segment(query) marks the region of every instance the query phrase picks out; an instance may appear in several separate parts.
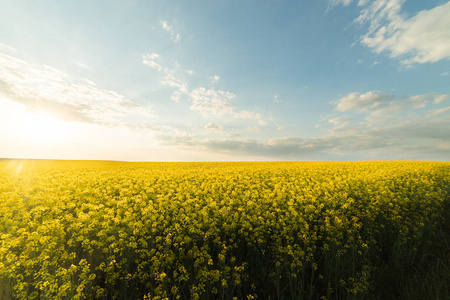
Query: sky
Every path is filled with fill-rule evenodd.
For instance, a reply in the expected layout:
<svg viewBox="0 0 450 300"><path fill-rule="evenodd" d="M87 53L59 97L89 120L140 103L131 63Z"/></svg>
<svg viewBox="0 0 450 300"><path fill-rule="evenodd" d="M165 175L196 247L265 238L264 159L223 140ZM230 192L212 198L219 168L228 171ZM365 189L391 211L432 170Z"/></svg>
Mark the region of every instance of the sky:
<svg viewBox="0 0 450 300"><path fill-rule="evenodd" d="M0 157L11 158L120 160L125 161L229 161L316 160L450 160L450 0L316 0L174 1L170 0L64 1L2 0L0 14Z"/></svg>

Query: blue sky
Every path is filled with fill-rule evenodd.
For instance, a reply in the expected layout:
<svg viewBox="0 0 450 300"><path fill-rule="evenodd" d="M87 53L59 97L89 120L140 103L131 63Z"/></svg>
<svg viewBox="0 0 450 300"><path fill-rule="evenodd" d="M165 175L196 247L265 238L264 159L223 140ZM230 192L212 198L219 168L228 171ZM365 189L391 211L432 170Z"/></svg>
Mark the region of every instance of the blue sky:
<svg viewBox="0 0 450 300"><path fill-rule="evenodd" d="M421 159L426 160L450 160L450 1L379 0L275 1L3 1L0 18L0 157L79 159L105 159L138 161L318 160Z"/></svg>

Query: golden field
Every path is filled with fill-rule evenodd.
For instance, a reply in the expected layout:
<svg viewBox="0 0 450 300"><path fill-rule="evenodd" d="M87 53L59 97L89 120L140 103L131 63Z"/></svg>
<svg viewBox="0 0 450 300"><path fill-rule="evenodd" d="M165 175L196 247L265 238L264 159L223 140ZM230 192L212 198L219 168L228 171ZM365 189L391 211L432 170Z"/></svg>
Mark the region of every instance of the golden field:
<svg viewBox="0 0 450 300"><path fill-rule="evenodd" d="M140 163L84 161L0 160L0 299L370 299L392 297L407 298L408 293L442 296L448 295L447 271L450 248L445 248L444 241L448 235L445 218L450 194L450 163L418 161L323 162L163 163ZM433 282L432 290L417 288L417 283Z"/></svg>

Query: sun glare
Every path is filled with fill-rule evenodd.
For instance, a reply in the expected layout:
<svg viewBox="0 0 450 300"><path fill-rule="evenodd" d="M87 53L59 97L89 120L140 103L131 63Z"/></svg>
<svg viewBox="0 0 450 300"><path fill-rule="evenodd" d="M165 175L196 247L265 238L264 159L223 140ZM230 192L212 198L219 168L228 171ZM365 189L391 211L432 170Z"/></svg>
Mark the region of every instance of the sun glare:
<svg viewBox="0 0 450 300"><path fill-rule="evenodd" d="M20 121L17 132L19 138L32 142L40 144L51 144L61 142L66 139L70 133L70 129L67 123L46 114L23 111L20 117Z"/></svg>

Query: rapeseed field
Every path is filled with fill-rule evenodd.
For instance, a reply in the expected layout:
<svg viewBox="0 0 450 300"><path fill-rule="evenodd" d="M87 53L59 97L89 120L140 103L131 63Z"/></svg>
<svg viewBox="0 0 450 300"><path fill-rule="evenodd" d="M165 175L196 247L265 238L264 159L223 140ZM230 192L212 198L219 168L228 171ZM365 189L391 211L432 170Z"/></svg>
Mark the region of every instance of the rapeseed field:
<svg viewBox="0 0 450 300"><path fill-rule="evenodd" d="M125 162L2 160L0 164L0 299L384 299L412 299L410 295L444 297L450 294L447 286L450 248L446 248L448 234L445 216L448 212L450 188L450 163L418 161L323 162L162 163L129 163Z"/></svg>

